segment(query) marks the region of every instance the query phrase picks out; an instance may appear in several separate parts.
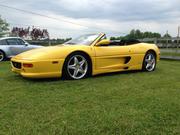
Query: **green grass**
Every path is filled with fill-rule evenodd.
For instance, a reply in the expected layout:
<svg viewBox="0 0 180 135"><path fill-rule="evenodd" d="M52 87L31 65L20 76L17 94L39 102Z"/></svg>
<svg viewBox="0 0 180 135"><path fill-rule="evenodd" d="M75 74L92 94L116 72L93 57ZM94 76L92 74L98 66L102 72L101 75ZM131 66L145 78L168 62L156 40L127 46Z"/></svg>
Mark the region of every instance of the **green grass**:
<svg viewBox="0 0 180 135"><path fill-rule="evenodd" d="M30 135L34 134L43 135L68 134L79 135L83 135L87 134L92 135L97 134L95 135L130 134L145 135L149 134L153 135L176 134L180 134L180 62L174 61L161 61L158 65L156 71L151 73L141 72L127 72L103 75L76 81L64 81L57 79L33 80L24 79L21 77L11 72L9 62L0 63L0 134L9 135L7 134L20 135Z"/></svg>

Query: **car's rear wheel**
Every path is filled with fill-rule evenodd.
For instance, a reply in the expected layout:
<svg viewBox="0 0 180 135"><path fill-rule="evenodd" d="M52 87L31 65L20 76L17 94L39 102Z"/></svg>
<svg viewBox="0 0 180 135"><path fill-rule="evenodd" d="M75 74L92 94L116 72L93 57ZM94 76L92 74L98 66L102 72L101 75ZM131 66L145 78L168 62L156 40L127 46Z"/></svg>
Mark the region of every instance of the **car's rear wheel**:
<svg viewBox="0 0 180 135"><path fill-rule="evenodd" d="M150 51L148 51L145 56L144 58L143 65L143 70L146 71L150 72L155 70L156 66L156 56L154 52Z"/></svg>
<svg viewBox="0 0 180 135"><path fill-rule="evenodd" d="M89 72L89 67L88 60L86 56L80 53L77 53L73 54L67 57L64 64L63 69L63 77L67 79L72 79L76 80L84 78L88 76Z"/></svg>
<svg viewBox="0 0 180 135"><path fill-rule="evenodd" d="M4 52L2 51L0 51L0 62L5 60L6 57Z"/></svg>

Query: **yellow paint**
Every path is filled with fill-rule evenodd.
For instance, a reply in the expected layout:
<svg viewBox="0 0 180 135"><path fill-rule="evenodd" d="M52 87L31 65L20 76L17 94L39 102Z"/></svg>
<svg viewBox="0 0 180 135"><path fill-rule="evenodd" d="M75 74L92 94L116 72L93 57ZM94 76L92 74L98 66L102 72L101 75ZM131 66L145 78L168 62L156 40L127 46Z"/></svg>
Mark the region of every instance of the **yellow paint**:
<svg viewBox="0 0 180 135"><path fill-rule="evenodd" d="M94 46L106 45L110 44L110 40L106 39L104 39L100 41Z"/></svg>
<svg viewBox="0 0 180 135"><path fill-rule="evenodd" d="M101 46L101 44L105 44L110 41L105 40L101 41L100 40L104 35L105 34L101 34L90 46L80 45L60 45L51 47L47 47L36 49L22 53L12 58L11 61L15 62L24 63L32 63L34 67L30 68L27 68L23 67L20 69L15 68L12 64L12 71L22 75L22 76L30 78L44 78L57 77L61 77L63 70L62 72L64 62L68 55L76 51L80 51L84 52L89 55L92 61L92 75L94 75L102 73L119 71L130 70L141 70L143 61L145 55L148 50L152 50L156 52L157 58L157 62L160 58L160 54L159 50L156 45L153 44L141 43L133 45L121 46ZM130 62L126 64L124 64L125 60L125 57L127 57L130 56L131 58ZM128 67L128 69L124 68Z"/></svg>

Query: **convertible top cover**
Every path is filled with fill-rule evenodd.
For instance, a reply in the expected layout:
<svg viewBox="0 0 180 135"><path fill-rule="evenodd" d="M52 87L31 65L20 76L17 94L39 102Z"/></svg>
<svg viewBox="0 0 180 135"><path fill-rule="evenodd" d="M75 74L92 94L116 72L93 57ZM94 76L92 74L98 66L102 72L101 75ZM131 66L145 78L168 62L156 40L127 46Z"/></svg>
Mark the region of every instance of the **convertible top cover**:
<svg viewBox="0 0 180 135"><path fill-rule="evenodd" d="M122 46L127 45L131 45L141 43L139 40L133 39L123 39L121 40L111 40L110 46L111 45L118 45Z"/></svg>

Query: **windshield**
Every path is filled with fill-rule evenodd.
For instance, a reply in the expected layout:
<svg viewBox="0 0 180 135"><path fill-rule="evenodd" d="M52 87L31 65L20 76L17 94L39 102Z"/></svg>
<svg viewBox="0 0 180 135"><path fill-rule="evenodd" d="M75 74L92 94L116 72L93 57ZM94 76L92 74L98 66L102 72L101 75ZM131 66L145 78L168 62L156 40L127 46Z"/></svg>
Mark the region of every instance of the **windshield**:
<svg viewBox="0 0 180 135"><path fill-rule="evenodd" d="M84 35L77 38L71 40L65 43L65 44L78 45L76 44L85 45L91 45L93 41L95 41L99 36L99 34L87 34L89 35Z"/></svg>

